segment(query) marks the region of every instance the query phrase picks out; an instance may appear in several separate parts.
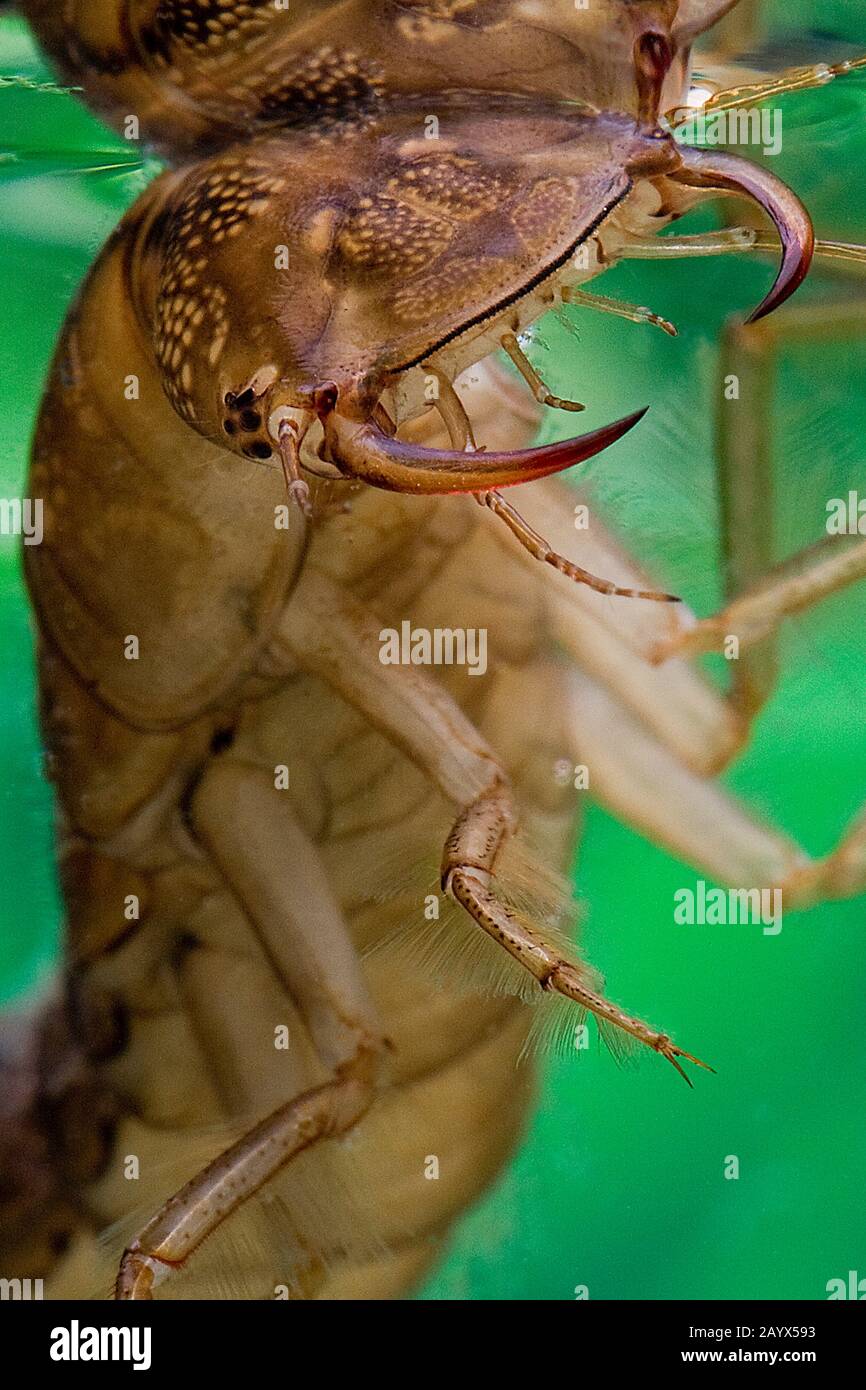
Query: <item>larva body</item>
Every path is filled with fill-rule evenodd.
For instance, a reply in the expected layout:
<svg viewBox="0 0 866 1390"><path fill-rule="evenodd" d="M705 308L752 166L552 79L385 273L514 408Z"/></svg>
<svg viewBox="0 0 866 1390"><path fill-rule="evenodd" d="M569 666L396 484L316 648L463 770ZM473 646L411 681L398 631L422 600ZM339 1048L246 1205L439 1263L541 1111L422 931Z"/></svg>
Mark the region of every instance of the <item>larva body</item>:
<svg viewBox="0 0 866 1390"><path fill-rule="evenodd" d="M615 441L638 417L548 449L478 450L451 383L524 329L561 296L649 238L711 188L756 195L783 234L784 265L763 313L794 289L808 266L812 234L802 207L770 174L680 151L656 118L684 97L691 40L731 5L651 0L595 6L588 18L561 0L541 24L532 5L454 3L208 6L162 0L49 5L33 0L24 7L63 69L120 125L128 115L182 163L143 194L93 268L59 344L35 441L30 493L45 500L45 542L28 555L28 578L39 625L43 722L60 809L59 856L69 919L69 990L18 1046L9 1150L30 1155L31 1198L15 1180L10 1228L21 1261L38 1275L67 1244L54 1287L61 1294L109 1281L127 1240L118 1295L142 1298L196 1253L172 1288L335 1298L395 1296L418 1283L452 1220L497 1173L524 1119L532 1072L515 1068L531 1022L519 995L560 994L671 1060L693 1057L598 995L592 976L555 938L564 900L539 869L566 876L575 839L574 798L551 774L573 739L556 589L496 524L503 519L532 556L607 592L667 601L597 540L628 589L597 581L555 553L496 489L530 479L546 516L562 496L547 476ZM424 969L423 935L444 912L457 922L436 931L490 933L527 986L486 968L487 994L472 993L478 971ZM388 633L484 633L485 665L446 661L422 677L382 659ZM537 856L507 908L503 854L519 820ZM481 392L476 425L486 446L530 432L524 421L503 422ZM417 443L431 399L448 427L451 449ZM660 639L680 631L675 609L648 603L647 627ZM729 757L739 733L714 706L714 737ZM680 672L690 710L710 708L706 687ZM425 133L433 49L438 129ZM325 41L343 23L359 38L350 52ZM526 58L503 91L503 59ZM104 1248L93 1233L121 1223Z"/></svg>
<svg viewBox="0 0 866 1390"><path fill-rule="evenodd" d="M257 647L232 694L195 719L148 733L103 708L57 654L47 649L41 666L47 739L62 781L64 828L61 852L77 990L86 1002L83 1047L99 1054L98 1076L121 1113L87 1199L95 1230L122 1217L135 1190L136 1206L156 1207L169 1188L226 1144L224 1128L209 1142L194 1137L199 1127L256 1118L322 1078L281 971L279 932L264 944L185 825L184 803L212 767L226 777L211 813L217 820L240 815L247 785L252 795L248 828L262 874L307 875L279 827L287 803L320 851L329 884L361 952L407 923L430 929L423 906L439 890L430 847L445 838L450 810L408 758L314 677L275 675L274 622L256 618ZM526 1030L525 1008L511 998L478 999L385 956L367 959L364 977L393 1049L389 1088L343 1152L313 1160L313 1172L287 1174L286 1211L294 1213L293 1186L327 1184L330 1166L337 1167L334 1196L312 1207L304 1243L335 1268L320 1296L386 1296L413 1282L436 1255L436 1236L494 1175L519 1131L531 1082L529 1068L514 1069ZM557 704L556 673L538 606L514 599L507 537L494 536L470 502L370 498L378 504L320 524L303 561L372 601L384 627L483 628L498 669L479 682L458 669L437 672L493 746L513 748L514 771L526 767L523 803L552 863L568 869L573 799L548 777L563 743L512 717L516 691ZM203 1251L201 1277L262 1297L293 1281L304 1264L278 1227L256 1246L260 1264L231 1275L218 1244ZM261 528L239 538L256 554L269 542L283 482L278 474L249 465L254 492L225 499L231 509L257 503ZM151 397L166 463L183 451L196 476L184 429L159 393ZM139 486L141 465L129 442L113 433L104 441L114 486ZM150 525L142 554L125 538L130 584L141 584L160 542ZM293 569L283 570L274 617L292 603ZM126 1154L139 1155L142 1178L132 1189L121 1171ZM353 1197L349 1232L339 1198L340 1162ZM203 614L207 640L231 653L237 633L226 642ZM132 892L141 904L141 921L127 922L122 907ZM214 557L200 552L189 573L212 574ZM260 793L274 810L270 827L252 809ZM68 466L72 412L66 387L64 456ZM146 605L175 601L157 579ZM195 446L210 480L215 462L207 446ZM472 570L484 566L484 592L473 594ZM97 438L81 439L92 466ZM179 607L195 612L194 586ZM121 1030L105 1043L105 1018ZM117 318L93 315L94 331ZM437 1180L424 1176L432 1158L438 1166ZM346 1238L355 1254L339 1258ZM138 668L148 661L145 636Z"/></svg>
<svg viewBox="0 0 866 1390"><path fill-rule="evenodd" d="M280 470L218 450L189 429L165 395L155 354L136 314L145 277L133 257L149 214L147 197L100 259L69 322L52 372L35 447L31 490L46 501L46 538L29 577L45 635L40 662L44 730L61 806L60 863L68 910L73 1034L86 1062L52 1121L54 1153L71 1155L36 1185L43 1222L26 1212L34 1268L44 1272L51 1245L73 1234L72 1250L51 1288L59 1295L107 1284L116 1245L103 1268L90 1236L135 1210L150 1208L226 1143L227 1124L255 1118L322 1077L280 970L187 826L185 804L212 765L239 779L222 813L230 817L247 775L266 789L278 818L288 803L323 855L329 882L360 952L413 920L423 933L425 899L437 894L435 847L446 835L450 810L411 761L318 680L281 671L272 646L303 569L319 568L348 592L372 604L384 628L483 629L495 668L479 681L457 666L435 672L509 766L548 863L566 873L573 842L574 794L557 787L551 771L564 746L550 726L540 735L532 712L537 702L561 705L541 594L530 604L506 535L499 536L471 500L355 495L349 513L324 517L306 534L300 513L278 530L287 495ZM338 1169L331 1199L301 1202L300 1240L328 1269L310 1271L280 1224L256 1232L256 1261L228 1260L218 1241L204 1251L189 1292L225 1287L262 1298L304 1276L321 1297L388 1296L413 1284L429 1264L451 1219L492 1179L519 1133L531 1087L531 1067L515 1067L527 1030L526 1009L512 997L485 998L434 982L383 955L364 965L370 993L394 1050L389 1090L343 1154L313 1161L313 1172L292 1174L290 1188L327 1186L329 1166ZM261 844L262 871L299 873L288 844ZM64 557L93 567L86 584L66 582ZM514 720L515 701L532 693L525 723ZM339 1204L341 1161L352 1201ZM134 1185L123 1170L129 1155L139 1163ZM287 1191L286 1211L298 1209L297 1193ZM139 654L126 660L129 637Z"/></svg>
<svg viewBox="0 0 866 1390"><path fill-rule="evenodd" d="M42 1206L49 1241L63 1235L69 1179L87 1193L75 1223L99 1232L133 1209L147 1209L226 1144L226 1125L257 1117L322 1075L280 969L278 932L264 944L189 825L189 801L212 767L225 770L226 818L243 802L245 780L272 800L276 827L287 804L318 848L393 1050L389 1088L342 1153L309 1160L310 1171L287 1170L286 1211L301 1207L301 1240L328 1265L311 1283L322 1297L391 1295L413 1284L431 1261L452 1218L493 1178L520 1131L531 1090L531 1065L516 1066L531 1016L514 996L484 997L412 965L405 952L367 954L401 927L430 932L440 909L435 848L447 835L450 808L412 761L319 680L288 670L278 633L293 605L306 604L298 575L317 571L374 611L383 628L484 632L491 667L477 679L464 664L434 671L512 776L526 827L547 866L566 875L574 845L575 796L552 775L568 739L552 713L567 707L542 587L532 593L508 539L470 499L406 498L326 483L331 505L348 489L350 510L319 518L306 534L299 513L278 530L286 489L278 469L221 452L191 431L164 395L153 351L139 330L129 224L101 256L59 346L35 445L32 491L46 500L46 535L29 575L45 636L40 661L44 732L61 806L60 864L67 902L74 1035L87 1064L58 1113L53 1143L75 1155L75 1170L55 1170L57 1206ZM229 1273L219 1240L201 1251L189 1292L226 1286L260 1297L295 1282L306 1266L280 1224L271 1232L259 1216L257 1263ZM249 827L261 873L303 875L289 845L255 822ZM110 1278L111 1261L84 1276L97 1252L83 1234L55 1287L58 1295ZM93 564L85 602L64 577L64 553ZM336 1167L335 1196L321 1204L308 1196ZM378 660L379 636L359 633L359 658ZM134 1186L123 1169L129 1155L139 1161ZM129 376L139 383L136 403L124 398ZM34 1268L44 1270L48 1250L37 1243Z"/></svg>

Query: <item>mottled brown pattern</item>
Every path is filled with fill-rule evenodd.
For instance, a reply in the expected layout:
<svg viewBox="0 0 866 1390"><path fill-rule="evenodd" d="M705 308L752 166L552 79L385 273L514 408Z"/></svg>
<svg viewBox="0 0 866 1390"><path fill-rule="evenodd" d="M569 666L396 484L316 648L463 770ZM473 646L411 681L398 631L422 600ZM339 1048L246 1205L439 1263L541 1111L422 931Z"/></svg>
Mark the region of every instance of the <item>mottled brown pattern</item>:
<svg viewBox="0 0 866 1390"><path fill-rule="evenodd" d="M731 5L734 0L597 0L582 10L571 0L396 0L295 0L285 11L264 0L241 3L236 0L143 0L23 0L23 8L68 77L83 84L89 100L110 118L135 111L147 136L171 153L202 151L270 125L324 118L329 112L373 110L394 95L420 97L434 112L442 89L521 93L589 102L597 109L638 112L639 98L632 70L633 46L641 32L668 32L683 51Z"/></svg>
<svg viewBox="0 0 866 1390"><path fill-rule="evenodd" d="M558 940L576 824L573 795L549 774L569 743L571 660L563 655L558 592L527 573L514 540L474 498L426 497L424 491L471 491L490 502L478 470L510 466L512 456L453 448L419 455L429 474L387 472L423 413L419 376L443 385L541 314L579 246L592 252L589 277L626 241L688 206L681 154L655 123L668 79L679 96L690 39L728 6L671 0L598 0L587 12L554 0L543 11L515 0L353 0L273 6L185 0L28 0L25 9L58 63L112 119L138 111L144 134L181 162L144 192L93 267L58 346L34 445L30 492L45 500L45 543L27 551L27 575L39 624L43 728L59 807L58 846L70 929L63 998L0 1041L10 1135L35 1172L29 1196L15 1155L4 1199L28 1270L59 1254L54 1293L101 1291L140 1220L101 1250L94 1235L142 1206L154 1213L208 1163L220 1174L201 1234L228 1212L215 1237L188 1260L158 1223L201 1205L195 1194L170 1202L125 1259L121 1293L149 1291L156 1263L189 1265L168 1292L269 1296L282 1284L307 1297L398 1296L421 1277L454 1219L491 1181L518 1137L533 1084L530 1069L514 1071L530 1022L522 1001L553 986L673 1060L690 1054L591 991L592 977ZM375 648L378 631L403 624L488 633L491 665L482 683L459 665L432 671L419 733L415 685L390 686ZM474 992L457 970L438 979L396 936L428 937L423 905L445 891L468 908L444 924L461 951L487 928L528 971L519 985ZM519 819L536 843L528 914L489 878ZM254 1197L234 1211L240 1163L220 1159L230 1141L293 1158L247 1187ZM528 423L499 421L499 396L481 413L492 434L525 435ZM130 1155L141 1163L133 1200L123 1163ZM337 472L393 489L360 491ZM442 1164L437 1183L423 1178L431 1154Z"/></svg>

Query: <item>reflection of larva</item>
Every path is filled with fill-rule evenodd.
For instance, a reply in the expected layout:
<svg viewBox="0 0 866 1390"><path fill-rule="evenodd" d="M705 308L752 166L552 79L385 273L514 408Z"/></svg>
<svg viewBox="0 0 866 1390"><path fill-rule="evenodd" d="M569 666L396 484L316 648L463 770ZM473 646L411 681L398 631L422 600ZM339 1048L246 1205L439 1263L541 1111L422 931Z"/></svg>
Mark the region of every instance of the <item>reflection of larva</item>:
<svg viewBox="0 0 866 1390"><path fill-rule="evenodd" d="M554 474L615 441L638 416L559 445L524 447L535 417L485 357L504 346L538 402L561 409L523 355L517 336L558 300L653 319L577 288L618 258L742 251L766 236L747 229L655 240L656 233L702 197L740 191L765 207L782 238L782 266L761 318L797 288L813 252L808 215L777 178L737 157L689 151L661 128L658 113L685 105L690 42L731 4L548 0L543 31L505 0L306 4L30 0L24 7L64 73L120 125L132 114L169 155L193 157L147 189L101 255L63 332L36 437L30 493L45 500L45 541L26 555L40 631L43 722L61 809L60 854L69 921L69 969L64 995L4 1029L4 1235L21 1275L50 1276L55 1293L85 1293L109 1280L123 1251L118 1294L385 1297L412 1287L435 1255L435 1239L498 1170L520 1130L532 1078L514 1066L530 1035L573 1029L591 1011L614 1044L638 1039L680 1067L687 1052L607 1001L568 941L568 870L576 798L561 759L588 767L593 794L726 883L781 885L790 905L863 889L863 827L827 861L812 864L784 835L756 823L706 779L734 755L769 688L766 638L787 612L864 573L863 542L841 540L764 580L756 481L731 445L723 481L739 519L725 537L730 569L748 588L718 619L695 625L594 527L578 534ZM485 633L485 667L382 663L381 631ZM720 697L682 658L735 632L744 649L731 699ZM516 512L498 488L529 481ZM759 362L763 328L738 328Z"/></svg>

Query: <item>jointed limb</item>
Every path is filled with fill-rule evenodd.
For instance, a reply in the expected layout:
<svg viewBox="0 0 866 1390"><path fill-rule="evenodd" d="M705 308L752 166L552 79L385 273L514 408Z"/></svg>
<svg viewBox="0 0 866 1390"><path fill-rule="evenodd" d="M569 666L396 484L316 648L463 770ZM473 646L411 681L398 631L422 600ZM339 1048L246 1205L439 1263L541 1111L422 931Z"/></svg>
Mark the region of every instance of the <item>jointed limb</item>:
<svg viewBox="0 0 866 1390"><path fill-rule="evenodd" d="M568 560L553 549L543 537L531 527L510 503L497 491L478 494L478 501L487 507L506 524L527 552L540 561L548 564L568 578L604 595L646 600L664 603L679 603L677 596L658 591L619 586L599 578Z"/></svg>
<svg viewBox="0 0 866 1390"><path fill-rule="evenodd" d="M536 931L516 919L500 901L490 883L497 855L510 826L512 813L509 794L502 783L463 811L447 840L442 865L442 889L464 907L471 917L535 978L543 989L568 998L667 1058L690 1085L678 1058L682 1057L710 1070L703 1062L674 1045L670 1038L623 1011L588 986L585 973L578 964L567 960Z"/></svg>
<svg viewBox="0 0 866 1390"><path fill-rule="evenodd" d="M815 862L788 836L750 815L735 798L707 778L729 762L744 742L748 725L726 700L683 660L706 627L682 622L682 611L605 606L587 589L573 591L542 571L553 629L579 669L570 676L570 757L589 768L591 795L618 817L717 881L732 887L781 888L785 909L802 910L819 901L852 896L866 890L866 813L856 820L832 854ZM866 541L840 538L838 547L826 541L807 555L813 559L800 598L821 585L827 593L866 568ZM560 540L570 526L569 492L554 479L525 490L524 509L552 538ZM651 640L654 628L665 650L678 652L662 666L647 667L644 647L629 641L631 624ZM770 577L753 603L746 597L737 628L746 634L746 610L751 607L756 622L764 624L772 607ZM598 564L599 526L583 535L594 562ZM790 584L781 583L778 600L792 603L798 589L794 575ZM659 687L655 678L664 673L668 679ZM610 568L615 562L612 553L604 562Z"/></svg>
<svg viewBox="0 0 866 1390"><path fill-rule="evenodd" d="M515 558L525 560L526 578L544 586L553 635L580 668L606 687L663 746L687 767L706 777L727 764L742 747L747 732L744 723L719 692L684 660L674 659L657 668L647 665L647 657L654 649L687 633L695 621L684 605L612 604L585 586L572 586L535 564L527 552L518 550ZM521 509L533 526L564 550L575 536L573 512L577 494L555 479L521 488ZM591 510L588 528L580 532L581 553L594 568L615 574L620 585L637 586L648 581L632 559L619 551L600 520Z"/></svg>
<svg viewBox="0 0 866 1390"><path fill-rule="evenodd" d="M679 1057L695 1060L667 1037L628 1015L587 987L581 967L543 939L543 934L519 921L498 897L492 878L500 849L516 827L516 815L506 775L490 749L443 688L412 667L383 666L379 660L379 622L311 565L304 573L278 630L273 654L323 679L393 742L405 750L449 799L461 808L447 841L442 866L442 888L464 906L472 918L535 976L541 987L568 997L660 1053L680 1071Z"/></svg>
<svg viewBox="0 0 866 1390"><path fill-rule="evenodd" d="M853 267L866 266L866 246L858 244L817 239L815 245L815 258L826 261L843 263L850 271ZM755 232L751 250L777 252L779 248L779 239L773 232Z"/></svg>
<svg viewBox="0 0 866 1390"><path fill-rule="evenodd" d="M588 767L592 796L622 821L640 830L647 838L724 885L734 888L780 889L784 910L802 910L822 901L846 898L866 891L866 812L856 819L833 852L824 859L811 860L793 840L748 813L725 789L695 774L663 746L607 690L577 671L570 677L572 758Z"/></svg>
<svg viewBox="0 0 866 1390"><path fill-rule="evenodd" d="M775 372L774 354L766 352L766 344L773 341L775 327L772 323L767 331L733 322L723 333L719 373L722 380L739 382L736 399L720 399L717 411L718 480L725 592L729 597L742 592L773 565L773 487L772 406ZM775 645L769 643L735 663L731 699L747 721L764 704L776 682L777 660Z"/></svg>
<svg viewBox="0 0 866 1390"><path fill-rule="evenodd" d="M275 790L272 779L260 769L224 757L210 766L194 796L192 812L194 826L260 935L307 1024L312 1042L332 1078L283 1104L200 1172L166 1203L124 1252L115 1293L119 1299L150 1299L154 1285L184 1263L210 1233L297 1155L322 1139L338 1135L352 1127L371 1105L386 1050L354 951L315 848L300 829L283 793Z"/></svg>
<svg viewBox="0 0 866 1390"><path fill-rule="evenodd" d="M697 235L633 238L617 248L613 260L671 260L755 251L786 250L777 233L747 227L730 227L715 232ZM675 326L648 309L623 303L615 299L589 294L578 288L564 287L561 293L563 301L609 312L634 321L654 323L673 336L678 335ZM811 237L812 254L829 262L851 266L866 266L866 247L833 241L816 241ZM768 343L775 343L775 332L785 333L784 319L780 329L775 321L769 337L748 336L755 322L766 315L766 307L743 326L742 335L747 348L759 353ZM821 317L822 312L798 307L797 311L788 316L791 336L796 338L800 321L809 326L807 331L816 332L815 319ZM854 305L853 313L858 326L862 325L863 311ZM729 340L726 344L730 352L732 346Z"/></svg>
<svg viewBox="0 0 866 1390"><path fill-rule="evenodd" d="M813 606L826 597L866 578L866 540L862 537L828 536L814 546L774 569L751 588L740 594L719 613L698 623L692 628L663 643L653 656L655 661L664 661L672 654L689 656L712 651L723 651L733 637L737 640L739 651L749 655L753 648L775 634L784 620Z"/></svg>
<svg viewBox="0 0 866 1390"><path fill-rule="evenodd" d="M646 238L631 238L617 249L616 259L658 260L663 259L682 259L718 255L740 253L754 248L759 234L753 229L745 227L732 227L709 233L675 236L657 236ZM778 245L777 238L774 245Z"/></svg>
<svg viewBox="0 0 866 1390"><path fill-rule="evenodd" d="M753 819L734 797L706 777L696 774L649 732L605 687L576 669L569 678L571 745L569 751L576 763L588 766L591 795L618 818L718 882L733 886L774 886L791 883L802 871L815 868L801 849L784 834Z"/></svg>
<svg viewBox="0 0 866 1390"><path fill-rule="evenodd" d="M632 305L616 299L592 293L587 293L577 287L562 287L561 296L564 303L587 308L606 313L637 323L645 323L659 327L667 334L674 337L678 336L678 331L672 323L645 307Z"/></svg>
<svg viewBox="0 0 866 1390"><path fill-rule="evenodd" d="M708 233L676 236L661 235L648 238L634 238L624 243L616 252L616 260L677 260L758 251L778 252L781 243L776 233L745 226L735 226ZM861 265L866 263L866 246L856 244L817 239L815 243L815 258Z"/></svg>
<svg viewBox="0 0 866 1390"><path fill-rule="evenodd" d="M508 332L501 337L501 345L530 388L535 398L540 404L573 412L583 411L586 407L578 402L564 399L552 394L520 346L515 334Z"/></svg>
<svg viewBox="0 0 866 1390"><path fill-rule="evenodd" d="M444 372L433 368L438 384L438 394L436 402L437 411L447 429L452 448L457 449L475 451L476 443L473 428L467 413L453 384Z"/></svg>
<svg viewBox="0 0 866 1390"><path fill-rule="evenodd" d="M855 301L840 305L796 306L778 317L753 326L732 320L724 333L721 369L726 379L739 383L735 399L720 398L717 429L725 586L729 602L720 613L660 642L654 660L724 649L731 638L737 639L731 699L742 716L749 721L765 702L775 682L776 660L772 640L783 620L864 576L866 543L856 537L833 537L779 565L773 563L772 411L776 366L780 349L789 344L817 345L849 336L860 337L866 326L866 304Z"/></svg>
<svg viewBox="0 0 866 1390"><path fill-rule="evenodd" d="M670 122L675 128L687 124L697 115L754 106L758 103L786 94L823 87L837 78L866 68L866 56L833 64L820 64L789 69L757 83L738 86L717 92L700 108L686 112L673 113L675 118Z"/></svg>
<svg viewBox="0 0 866 1390"><path fill-rule="evenodd" d="M476 492L476 500L505 523L522 546L534 559L547 563L571 580L605 595L667 603L678 603L677 596L654 590L619 586L595 575L555 551L542 536L533 529L513 506L496 490ZM447 428L453 447L471 451L476 448L471 422L453 385L443 372L436 371L439 382L438 411ZM508 351L507 339L513 338L515 350L526 365L525 376L533 370L521 352L513 335L504 335L503 344ZM557 398L551 398L550 404L560 403Z"/></svg>
<svg viewBox="0 0 866 1390"><path fill-rule="evenodd" d="M291 1160L317 1141L343 1133L357 1122L371 1104L379 1056L372 1049L364 1049L330 1082L308 1092L275 1111L199 1173L168 1201L124 1252L116 1286L118 1300L145 1300L151 1298L154 1286L189 1257L213 1230Z"/></svg>
<svg viewBox="0 0 866 1390"><path fill-rule="evenodd" d="M201 1172L168 1201L124 1252L116 1287L118 1300L147 1300L156 1284L182 1264L214 1230L293 1158L319 1140L346 1132L366 1112L373 1098L378 1055L366 1048L332 1081L306 1093L275 1111Z"/></svg>

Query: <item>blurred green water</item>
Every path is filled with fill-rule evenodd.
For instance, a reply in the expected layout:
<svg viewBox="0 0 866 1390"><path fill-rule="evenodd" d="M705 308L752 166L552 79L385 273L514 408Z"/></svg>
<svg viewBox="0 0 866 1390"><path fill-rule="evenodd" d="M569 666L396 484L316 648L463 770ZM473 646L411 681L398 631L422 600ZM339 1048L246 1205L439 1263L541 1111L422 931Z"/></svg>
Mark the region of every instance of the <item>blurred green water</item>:
<svg viewBox="0 0 866 1390"><path fill-rule="evenodd" d="M576 880L587 911L585 950L606 975L613 997L672 1033L720 1069L689 1092L661 1062L619 1070L603 1050L549 1065L538 1114L515 1161L496 1189L464 1222L426 1298L569 1299L584 1284L593 1298L821 1298L828 1279L866 1266L862 1188L866 1154L861 1016L866 968L864 899L789 917L776 939L751 928L676 928L671 910L675 889L695 883L695 874L592 807ZM712 444L717 336L725 316L758 300L772 275L768 263L734 259L661 266L633 263L605 277L602 292L652 306L678 323L676 341L619 321L575 312L576 335L549 319L540 328L534 356L554 387L592 402L590 426L652 400L652 421L592 467L607 512L663 580L705 613L719 596ZM0 353L0 496L19 492L42 378L68 302L99 245L151 172L66 96L0 88L0 234L3 260ZM726 780L760 814L771 817L816 855L832 846L866 792L866 600L861 589L835 599L785 635L785 678L746 755ZM34 724L30 626L14 546L4 539L0 559L0 807L0 997L13 997L31 984L55 957L59 915L51 868L50 807ZM863 343L799 347L784 354L775 409L779 555L821 535L827 498L864 485L866 347ZM785 101L785 148L774 166L805 197L824 236L866 240L866 83L859 78ZM790 34L817 59L849 43L866 50L866 15L859 4L785 2L765 8L768 36ZM0 70L45 78L22 25L0 22ZM866 283L817 274L801 294L831 304L866 295ZM740 1158L739 1181L723 1178L728 1154Z"/></svg>

